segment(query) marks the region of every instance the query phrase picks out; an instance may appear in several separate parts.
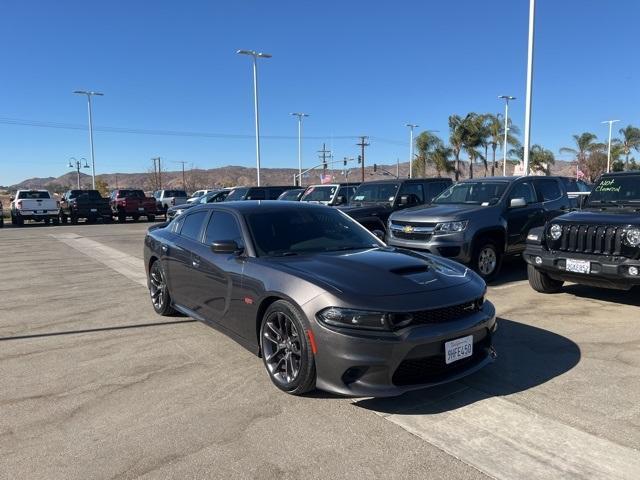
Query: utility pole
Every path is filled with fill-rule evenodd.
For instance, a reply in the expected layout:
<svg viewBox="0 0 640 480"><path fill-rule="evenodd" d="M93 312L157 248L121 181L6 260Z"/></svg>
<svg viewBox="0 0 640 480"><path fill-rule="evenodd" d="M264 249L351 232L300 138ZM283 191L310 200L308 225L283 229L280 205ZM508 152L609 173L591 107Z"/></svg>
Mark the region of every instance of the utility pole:
<svg viewBox="0 0 640 480"><path fill-rule="evenodd" d="M608 145L607 162L607 173L611 172L610 171L611 165L611 152L612 130L612 124L621 121L619 120L607 120L609 121L604 121L600 123L604 124L608 123L609 125Z"/></svg>
<svg viewBox="0 0 640 480"><path fill-rule="evenodd" d="M501 95L497 98L505 100L504 130L503 151L503 176L506 176L507 148L508 142L508 134L509 126L508 128L509 102L511 100L515 100L516 97L508 95Z"/></svg>
<svg viewBox="0 0 640 480"><path fill-rule="evenodd" d="M414 142L414 128L416 128L420 125L407 123L406 126L409 127L410 133L409 157L409 178L412 178L412 169Z"/></svg>
<svg viewBox="0 0 640 480"><path fill-rule="evenodd" d="M319 157L322 161L323 167L323 178L326 173L327 163L327 158L331 159L331 151L326 149L326 145L324 142L323 145L322 150L318 150ZM322 177L321 179L321 184L322 182Z"/></svg>
<svg viewBox="0 0 640 480"><path fill-rule="evenodd" d="M87 98L88 111L89 131L90 150L92 163L92 188L95 189L96 188L95 181L96 183L95 174L95 157L94 150L93 129L92 106L92 102L91 100L93 96L103 96L104 94L99 92L78 90L72 93L77 94L85 95Z"/></svg>
<svg viewBox="0 0 640 480"><path fill-rule="evenodd" d="M173 163L178 163L182 165L182 177L183 189L187 190L186 189L185 172L185 164L188 162L182 161L176 161Z"/></svg>
<svg viewBox="0 0 640 480"><path fill-rule="evenodd" d="M535 0L530 0L529 17L528 48L527 65L526 91L525 108L524 154L523 157L524 163L524 175L529 175L529 169L530 136L531 124L532 94L533 70L534 53L535 27Z"/></svg>
<svg viewBox="0 0 640 480"><path fill-rule="evenodd" d="M299 112L295 112L290 115L295 116L298 118L298 170L299 183L296 184L299 186L303 185L302 184L301 180L302 172L302 121L304 117L308 117L310 115L305 113Z"/></svg>
<svg viewBox="0 0 640 480"><path fill-rule="evenodd" d="M160 190L162 189L161 168L161 158L159 157L155 157L151 159L154 163L154 173L155 173L157 189ZM157 165L156 167L156 163L157 161Z"/></svg>
<svg viewBox="0 0 640 480"><path fill-rule="evenodd" d="M365 180L365 147L369 146L371 144L367 142L368 136L360 136L360 143L356 144L356 145L361 147L361 174L362 182L366 181Z"/></svg>

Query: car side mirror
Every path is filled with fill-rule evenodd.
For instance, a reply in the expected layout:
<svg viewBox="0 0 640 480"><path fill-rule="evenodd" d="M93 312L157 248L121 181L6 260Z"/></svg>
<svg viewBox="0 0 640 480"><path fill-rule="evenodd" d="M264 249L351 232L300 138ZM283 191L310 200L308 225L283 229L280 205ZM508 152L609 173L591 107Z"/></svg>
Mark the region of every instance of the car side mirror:
<svg viewBox="0 0 640 480"><path fill-rule="evenodd" d="M335 205L342 205L346 203L346 197L342 195L338 195L335 202Z"/></svg>
<svg viewBox="0 0 640 480"><path fill-rule="evenodd" d="M221 241L216 241L211 244L211 249L213 253L222 253L231 254L233 253L238 254L242 252L243 248L239 246L237 242L233 240L219 240Z"/></svg>
<svg viewBox="0 0 640 480"><path fill-rule="evenodd" d="M523 198L514 198L510 200L510 208L518 208L525 207L527 204L525 199Z"/></svg>

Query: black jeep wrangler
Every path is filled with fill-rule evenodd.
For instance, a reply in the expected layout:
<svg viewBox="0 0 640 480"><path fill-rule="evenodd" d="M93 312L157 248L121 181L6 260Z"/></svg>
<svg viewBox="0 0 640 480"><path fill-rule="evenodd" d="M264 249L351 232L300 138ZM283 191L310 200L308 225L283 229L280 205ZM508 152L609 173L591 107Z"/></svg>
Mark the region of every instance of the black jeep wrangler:
<svg viewBox="0 0 640 480"><path fill-rule="evenodd" d="M599 178L581 210L562 215L550 221L543 227L533 229L529 231L524 257L528 265L528 278L533 290L544 293L552 293L560 290L565 281L600 287L628 290L640 283L640 172L629 172L604 174Z"/></svg>

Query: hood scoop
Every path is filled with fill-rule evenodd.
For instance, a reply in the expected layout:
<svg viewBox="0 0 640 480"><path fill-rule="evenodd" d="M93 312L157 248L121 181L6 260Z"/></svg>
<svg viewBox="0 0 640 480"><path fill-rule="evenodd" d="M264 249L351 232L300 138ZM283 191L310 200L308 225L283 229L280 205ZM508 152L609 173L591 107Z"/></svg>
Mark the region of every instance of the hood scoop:
<svg viewBox="0 0 640 480"><path fill-rule="evenodd" d="M398 267L400 268L391 269L390 272L401 276L407 276L416 275L428 272L430 268L428 265L412 265L414 266Z"/></svg>

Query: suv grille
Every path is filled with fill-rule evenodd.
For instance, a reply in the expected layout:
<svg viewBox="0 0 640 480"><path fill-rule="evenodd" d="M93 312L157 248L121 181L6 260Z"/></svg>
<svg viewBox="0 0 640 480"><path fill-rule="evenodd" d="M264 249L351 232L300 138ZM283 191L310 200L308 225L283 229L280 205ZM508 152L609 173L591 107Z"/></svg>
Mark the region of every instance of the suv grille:
<svg viewBox="0 0 640 480"><path fill-rule="evenodd" d="M420 325L445 323L457 320L465 317L477 312L481 309L484 302L483 297L461 304L436 309L419 311L413 313L413 319L410 325Z"/></svg>
<svg viewBox="0 0 640 480"><path fill-rule="evenodd" d="M427 242L431 240L432 234L428 233L408 232L392 230L392 234L394 238L409 240L416 240L425 241Z"/></svg>
<svg viewBox="0 0 640 480"><path fill-rule="evenodd" d="M390 226L390 230L392 237L400 239L422 241L426 242L430 241L436 224L429 222L411 222L399 221L393 220Z"/></svg>
<svg viewBox="0 0 640 480"><path fill-rule="evenodd" d="M623 235L626 228L619 226L570 225L561 225L563 230L561 237L555 244L557 249L562 251L594 254L611 255L617 256L621 254Z"/></svg>

